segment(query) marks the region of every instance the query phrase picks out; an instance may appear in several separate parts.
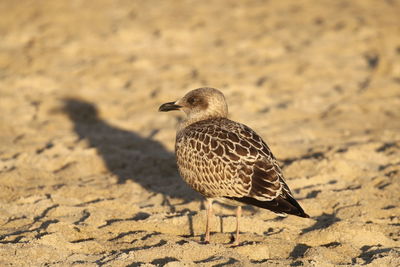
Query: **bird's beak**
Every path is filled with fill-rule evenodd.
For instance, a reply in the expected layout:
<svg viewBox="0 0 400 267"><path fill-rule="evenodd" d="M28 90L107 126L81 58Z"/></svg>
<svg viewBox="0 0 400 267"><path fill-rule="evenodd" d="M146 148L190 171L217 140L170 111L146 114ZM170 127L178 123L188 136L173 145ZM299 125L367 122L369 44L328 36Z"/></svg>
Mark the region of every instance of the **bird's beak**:
<svg viewBox="0 0 400 267"><path fill-rule="evenodd" d="M176 104L176 102L168 102L163 104L159 107L159 111L164 112L175 110L178 110L183 107L181 106Z"/></svg>

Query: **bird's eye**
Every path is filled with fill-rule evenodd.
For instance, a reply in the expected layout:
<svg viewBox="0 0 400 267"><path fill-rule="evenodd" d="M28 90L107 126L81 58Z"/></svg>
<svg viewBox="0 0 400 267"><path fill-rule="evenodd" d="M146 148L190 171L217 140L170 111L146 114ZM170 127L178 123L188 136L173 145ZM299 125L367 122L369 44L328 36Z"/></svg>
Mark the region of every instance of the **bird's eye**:
<svg viewBox="0 0 400 267"><path fill-rule="evenodd" d="M194 97L189 97L191 98L188 98L187 102L191 105L195 104L197 101L198 100Z"/></svg>

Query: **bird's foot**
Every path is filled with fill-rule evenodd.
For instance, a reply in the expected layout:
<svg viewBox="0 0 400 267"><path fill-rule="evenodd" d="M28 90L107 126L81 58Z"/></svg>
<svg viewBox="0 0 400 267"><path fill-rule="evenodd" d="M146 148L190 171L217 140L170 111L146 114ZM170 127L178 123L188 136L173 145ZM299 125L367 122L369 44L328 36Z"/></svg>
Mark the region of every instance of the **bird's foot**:
<svg viewBox="0 0 400 267"><path fill-rule="evenodd" d="M232 245L232 247L240 246L241 245L240 241L236 236L235 238L232 234L231 238L231 242L230 242Z"/></svg>

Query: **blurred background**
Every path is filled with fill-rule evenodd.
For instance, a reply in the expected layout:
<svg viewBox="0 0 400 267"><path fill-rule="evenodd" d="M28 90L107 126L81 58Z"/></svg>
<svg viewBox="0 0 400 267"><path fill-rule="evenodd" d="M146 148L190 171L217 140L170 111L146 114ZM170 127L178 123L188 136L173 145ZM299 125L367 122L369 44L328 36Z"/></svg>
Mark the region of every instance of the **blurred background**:
<svg viewBox="0 0 400 267"><path fill-rule="evenodd" d="M83 0L61 1L40 0L4 1L0 2L0 195L0 243L5 244L0 263L25 264L30 261L38 263L129 264L137 262L158 265L176 261L189 264L270 264L299 266L305 264L394 264L399 255L398 244L399 239L400 73L400 2L395 0L305 1L207 1L183 0L173 1ZM228 249L212 244L205 246L199 244L203 230L202 198L184 184L177 173L173 151L176 128L182 113L157 113L160 104L178 99L191 89L204 86L219 88L226 95L232 119L245 123L263 136L281 162L289 184L312 220L292 218L277 222L271 212L248 209L243 224L244 240L251 242L241 247ZM221 216L215 221L216 242L228 243L235 223L228 207L216 206L216 212ZM41 255L36 260L13 254L16 250Z"/></svg>

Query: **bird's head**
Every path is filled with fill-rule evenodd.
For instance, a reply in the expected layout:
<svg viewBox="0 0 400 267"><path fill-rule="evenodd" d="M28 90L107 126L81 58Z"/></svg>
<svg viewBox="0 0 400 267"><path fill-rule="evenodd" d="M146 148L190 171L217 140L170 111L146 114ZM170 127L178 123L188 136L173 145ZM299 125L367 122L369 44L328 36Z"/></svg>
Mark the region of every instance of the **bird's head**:
<svg viewBox="0 0 400 267"><path fill-rule="evenodd" d="M160 106L159 110L164 112L174 110L183 110L187 116L187 120L192 121L197 121L206 119L211 118L223 117L227 117L228 113L228 110L224 95L217 89L205 87L206 88L201 88L195 89L189 92L182 98L174 102L169 102L164 104Z"/></svg>

